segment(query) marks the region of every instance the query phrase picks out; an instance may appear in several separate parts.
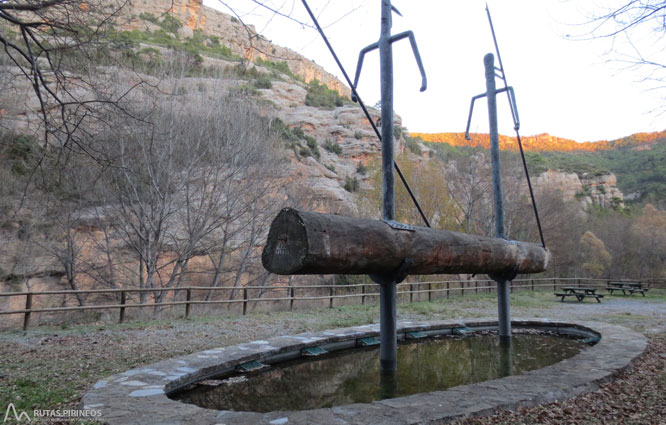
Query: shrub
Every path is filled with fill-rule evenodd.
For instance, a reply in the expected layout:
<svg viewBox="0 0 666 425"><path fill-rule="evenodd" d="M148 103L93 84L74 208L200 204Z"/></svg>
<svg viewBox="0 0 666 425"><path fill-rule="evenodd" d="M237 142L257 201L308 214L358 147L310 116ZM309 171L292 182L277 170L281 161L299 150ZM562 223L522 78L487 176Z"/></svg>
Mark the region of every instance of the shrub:
<svg viewBox="0 0 666 425"><path fill-rule="evenodd" d="M361 175L366 175L368 170L367 166L366 166L360 161L359 160L356 170L356 172Z"/></svg>
<svg viewBox="0 0 666 425"><path fill-rule="evenodd" d="M336 142L334 142L330 139L326 139L323 145L323 146L326 150L330 152L338 155L342 153L343 150L341 146Z"/></svg>
<svg viewBox="0 0 666 425"><path fill-rule="evenodd" d="M422 154L422 150L416 139L409 137L407 138L406 139L406 147L413 153L420 156Z"/></svg>
<svg viewBox="0 0 666 425"><path fill-rule="evenodd" d="M337 172L335 166L328 164L329 165L325 165L325 169L326 168L330 171L337 174Z"/></svg>
<svg viewBox="0 0 666 425"><path fill-rule="evenodd" d="M338 92L330 89L325 85L321 83L316 79L314 79L308 84L305 102L306 105L325 109L334 109L332 108L343 106L344 102L344 98L340 96Z"/></svg>
<svg viewBox="0 0 666 425"><path fill-rule="evenodd" d="M36 138L30 135L20 135L12 133L8 133L0 136L0 156L8 165L11 164L10 170L14 175L21 176L27 174L30 169L35 165L43 151Z"/></svg>
<svg viewBox="0 0 666 425"><path fill-rule="evenodd" d="M285 61L274 62L269 60L265 60L261 58L256 58L255 62L257 65L279 72L288 76L295 79L295 76L290 69L287 62Z"/></svg>
<svg viewBox="0 0 666 425"><path fill-rule="evenodd" d="M258 89L268 89L272 88L272 83L271 79L267 76L264 75L254 80L254 87Z"/></svg>
<svg viewBox="0 0 666 425"><path fill-rule="evenodd" d="M361 132L357 130L356 132L355 130L354 137L355 139L360 140L363 136Z"/></svg>
<svg viewBox="0 0 666 425"><path fill-rule="evenodd" d="M344 189L352 193L358 191L360 187L360 183L357 177L355 175L353 178L349 176L346 176L345 180Z"/></svg>
<svg viewBox="0 0 666 425"><path fill-rule="evenodd" d="M315 138L304 134L303 138L306 142L307 146L310 150L312 154L316 159L320 159L321 155Z"/></svg>
<svg viewBox="0 0 666 425"><path fill-rule="evenodd" d="M177 34L178 30L183 26L182 22L177 19L170 14L166 13L163 18L158 24L164 31L174 34Z"/></svg>
<svg viewBox="0 0 666 425"><path fill-rule="evenodd" d="M139 13L139 18L142 20L150 22L156 24L158 23L158 20L153 14L144 12L140 14Z"/></svg>

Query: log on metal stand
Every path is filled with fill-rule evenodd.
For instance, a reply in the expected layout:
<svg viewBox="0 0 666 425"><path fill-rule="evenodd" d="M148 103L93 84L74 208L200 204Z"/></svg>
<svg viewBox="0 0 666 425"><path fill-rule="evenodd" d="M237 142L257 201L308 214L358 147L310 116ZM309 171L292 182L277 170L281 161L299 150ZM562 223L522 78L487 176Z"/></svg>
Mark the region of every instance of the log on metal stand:
<svg viewBox="0 0 666 425"><path fill-rule="evenodd" d="M366 274L378 276L389 276L397 271L405 261L409 261L409 274L417 275L471 273L498 275L526 274L543 272L547 269L550 253L539 244L510 241L503 239L469 235L450 231L408 226L402 229L383 221L346 217L337 215L316 213L287 208L282 210L272 223L262 257L262 263L267 270L280 275L331 274Z"/></svg>

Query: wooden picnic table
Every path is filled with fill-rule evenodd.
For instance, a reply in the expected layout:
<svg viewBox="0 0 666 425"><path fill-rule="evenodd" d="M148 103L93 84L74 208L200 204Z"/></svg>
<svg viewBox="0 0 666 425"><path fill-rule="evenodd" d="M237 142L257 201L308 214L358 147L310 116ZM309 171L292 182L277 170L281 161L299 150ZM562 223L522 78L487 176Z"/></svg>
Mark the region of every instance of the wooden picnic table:
<svg viewBox="0 0 666 425"><path fill-rule="evenodd" d="M595 298L599 304L601 302L600 299L604 297L604 295L596 293L597 288L589 287L565 286L560 288L563 292L559 293L555 293L555 295L561 297L561 302L563 302L566 297L575 297L577 301L582 302L586 298Z"/></svg>
<svg viewBox="0 0 666 425"><path fill-rule="evenodd" d="M642 282L613 281L609 281L606 289L612 296L614 291L622 291L623 295L627 295L627 291L631 295L636 292L640 292L644 296L648 288L643 287Z"/></svg>

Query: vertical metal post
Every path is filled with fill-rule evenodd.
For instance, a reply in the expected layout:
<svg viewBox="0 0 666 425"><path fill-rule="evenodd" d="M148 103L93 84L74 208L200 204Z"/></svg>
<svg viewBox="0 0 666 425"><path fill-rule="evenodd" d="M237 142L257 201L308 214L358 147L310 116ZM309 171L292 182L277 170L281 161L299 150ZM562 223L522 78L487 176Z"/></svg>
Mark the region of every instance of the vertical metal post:
<svg viewBox="0 0 666 425"><path fill-rule="evenodd" d="M507 339L511 337L511 327L510 304L509 302L510 298L510 281L502 280L497 280L498 308L498 315L499 333L500 339Z"/></svg>
<svg viewBox="0 0 666 425"><path fill-rule="evenodd" d="M505 238L503 209L503 203L500 160L499 137L497 111L494 54L488 53L484 58L484 62L486 82L486 95L488 106L492 173L493 185L493 193L496 236L499 238ZM505 279L497 278L498 304L499 334L501 338L510 338L511 334L511 329L509 295L509 286L510 282Z"/></svg>
<svg viewBox="0 0 666 425"><path fill-rule="evenodd" d="M119 323L123 323L125 318L125 307L124 307L126 303L126 292L122 290L121 295L120 304L123 306L120 308L119 319Z"/></svg>
<svg viewBox="0 0 666 425"><path fill-rule="evenodd" d="M329 289L329 308L332 308L333 306L334 286L330 286Z"/></svg>
<svg viewBox="0 0 666 425"><path fill-rule="evenodd" d="M385 220L395 220L395 205L394 174L393 163L394 165L393 109L394 97L393 58L391 40L392 9L390 0L382 0L381 19L381 32L379 42L381 94L382 154L382 176L383 212L381 217ZM397 289L395 281L380 283L380 368L382 374L391 374L397 371L397 350L396 307Z"/></svg>
<svg viewBox="0 0 666 425"><path fill-rule="evenodd" d="M500 155L498 126L497 109L495 76L494 55L491 52L484 57L485 74L487 91L486 94L488 104L488 108L490 132L490 146L493 187L493 196L494 204L496 237L501 238L505 237L504 228L503 203L501 178Z"/></svg>
<svg viewBox="0 0 666 425"><path fill-rule="evenodd" d="M363 305L365 304L365 300L366 296L365 297L366 292L366 288L364 283L362 286L362 290L361 303Z"/></svg>
<svg viewBox="0 0 666 425"><path fill-rule="evenodd" d="M448 280L446 283L446 298L448 299L450 296L450 283Z"/></svg>
<svg viewBox="0 0 666 425"><path fill-rule="evenodd" d="M27 330L29 326L31 313L32 305L32 295L33 294L29 293L26 295L26 299L25 308L26 312L24 314L24 318L23 331L27 331Z"/></svg>
<svg viewBox="0 0 666 425"><path fill-rule="evenodd" d="M381 284L380 287L380 369L382 374L395 374L397 367L397 351L396 310L396 286L394 282L393 284Z"/></svg>
<svg viewBox="0 0 666 425"><path fill-rule="evenodd" d="M242 315L246 315L247 311L248 297L248 292L247 288L243 288L243 300Z"/></svg>
<svg viewBox="0 0 666 425"><path fill-rule="evenodd" d="M432 284L430 283L428 283L428 301L430 302L432 299ZM448 296L448 293L447 294Z"/></svg>

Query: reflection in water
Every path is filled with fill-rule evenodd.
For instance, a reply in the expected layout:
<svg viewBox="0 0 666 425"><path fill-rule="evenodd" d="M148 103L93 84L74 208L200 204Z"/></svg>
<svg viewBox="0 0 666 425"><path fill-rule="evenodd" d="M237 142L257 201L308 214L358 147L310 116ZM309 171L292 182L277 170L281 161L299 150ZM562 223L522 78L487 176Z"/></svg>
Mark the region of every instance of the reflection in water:
<svg viewBox="0 0 666 425"><path fill-rule="evenodd" d="M498 348L499 355L499 362L498 377L504 377L513 375L513 348L512 339L508 338L499 338L499 350Z"/></svg>
<svg viewBox="0 0 666 425"><path fill-rule="evenodd" d="M475 335L462 338L441 338L401 344L398 351L398 370L396 376L381 376L377 346L340 352L313 359L291 361L276 365L265 371L225 379L221 385L214 387L201 386L178 394L173 398L207 408L227 410L265 412L281 410L302 410L356 403L367 403L377 400L446 389L456 386L489 380L541 368L577 354L585 346L579 341L550 335L516 334L509 343L500 343L496 335Z"/></svg>

